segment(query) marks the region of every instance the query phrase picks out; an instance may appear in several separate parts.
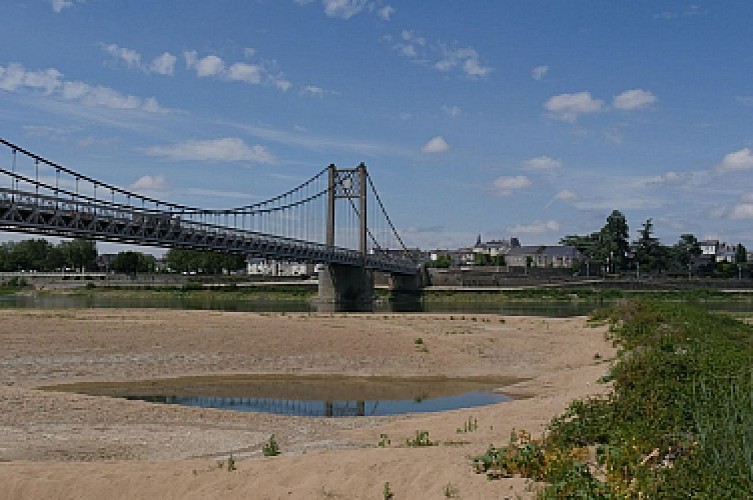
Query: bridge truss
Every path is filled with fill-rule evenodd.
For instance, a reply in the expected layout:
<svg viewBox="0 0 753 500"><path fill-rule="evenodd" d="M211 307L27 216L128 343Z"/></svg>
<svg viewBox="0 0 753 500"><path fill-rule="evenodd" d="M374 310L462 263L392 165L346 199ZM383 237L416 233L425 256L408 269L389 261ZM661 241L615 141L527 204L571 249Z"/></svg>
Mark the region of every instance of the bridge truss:
<svg viewBox="0 0 753 500"><path fill-rule="evenodd" d="M151 246L219 251L284 260L356 266L397 274L415 274L417 265L395 228L364 165L351 169L340 169L331 165L289 191L263 201L230 208L210 209L184 205L161 200L103 182L53 162L0 138L0 231L20 232L62 237L71 237ZM333 209L339 201L339 210Z"/></svg>

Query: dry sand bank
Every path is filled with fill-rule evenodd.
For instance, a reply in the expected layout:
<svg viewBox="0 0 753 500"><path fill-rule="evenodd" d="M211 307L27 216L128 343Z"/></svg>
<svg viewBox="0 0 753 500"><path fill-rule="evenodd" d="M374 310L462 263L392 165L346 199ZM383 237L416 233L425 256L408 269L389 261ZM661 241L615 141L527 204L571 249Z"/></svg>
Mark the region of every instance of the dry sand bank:
<svg viewBox="0 0 753 500"><path fill-rule="evenodd" d="M604 339L604 327L588 327L584 318L556 319L483 315L348 315L268 314L154 310L94 310L60 311L4 310L0 332L0 497L30 498L382 498L383 483L389 482L396 498L443 498L443 488L450 482L462 498L499 498L530 495L521 479L490 481L471 472L469 457L482 452L491 443L504 444L513 428L525 428L536 434L573 399L605 391L596 381L608 368L603 359L613 356L613 349ZM290 417L151 404L145 402L36 390L38 386L91 381L125 381L218 374L333 374L359 376L511 377L526 380L505 389L505 393L531 397L481 408L396 417L326 418ZM439 446L412 449L401 445L418 430L427 430ZM263 458L260 448L274 432L284 455L273 458ZM458 434L455 430L471 417L478 420L478 431ZM237 460L237 471L229 472L217 467L231 452ZM375 447L381 434L390 435L391 447ZM414 343L420 336L425 350Z"/></svg>

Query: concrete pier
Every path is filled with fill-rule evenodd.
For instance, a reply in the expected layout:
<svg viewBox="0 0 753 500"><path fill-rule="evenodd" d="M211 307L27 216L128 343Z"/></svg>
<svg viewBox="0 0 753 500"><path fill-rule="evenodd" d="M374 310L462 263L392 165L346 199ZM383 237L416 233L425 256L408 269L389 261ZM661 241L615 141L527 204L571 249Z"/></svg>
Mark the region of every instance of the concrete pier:
<svg viewBox="0 0 753 500"><path fill-rule="evenodd" d="M372 270L359 267L331 264L325 266L319 273L319 290L318 303L360 306L372 305L374 298L374 279Z"/></svg>

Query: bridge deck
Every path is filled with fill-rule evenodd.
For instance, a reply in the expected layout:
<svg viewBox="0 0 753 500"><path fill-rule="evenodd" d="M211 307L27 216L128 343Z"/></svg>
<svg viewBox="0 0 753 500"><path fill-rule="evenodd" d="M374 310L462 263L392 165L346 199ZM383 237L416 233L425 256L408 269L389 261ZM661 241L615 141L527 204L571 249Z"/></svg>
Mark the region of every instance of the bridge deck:
<svg viewBox="0 0 753 500"><path fill-rule="evenodd" d="M188 220L175 213L135 208L131 206L105 203L101 204L2 188L0 192L0 230L66 237L77 237L150 246L211 250L290 260L365 267L376 270L398 274L416 274L416 266L411 260L380 254L370 254L364 259L361 253L355 250L241 229Z"/></svg>

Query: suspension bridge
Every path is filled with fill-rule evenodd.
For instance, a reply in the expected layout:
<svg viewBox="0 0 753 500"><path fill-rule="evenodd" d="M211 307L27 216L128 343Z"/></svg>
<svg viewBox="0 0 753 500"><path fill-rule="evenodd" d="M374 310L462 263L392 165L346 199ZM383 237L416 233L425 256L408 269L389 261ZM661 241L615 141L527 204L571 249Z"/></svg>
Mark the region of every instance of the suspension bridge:
<svg viewBox="0 0 753 500"><path fill-rule="evenodd" d="M0 137L0 231L17 232L160 247L218 251L283 260L324 264L319 281L319 299L330 302L364 302L372 300L373 272L388 273L394 289L418 289L419 267L414 256L406 247L390 217L364 164L351 168L340 168L330 165L294 188L268 199L230 208L202 208L162 200L107 183L48 160Z"/></svg>

